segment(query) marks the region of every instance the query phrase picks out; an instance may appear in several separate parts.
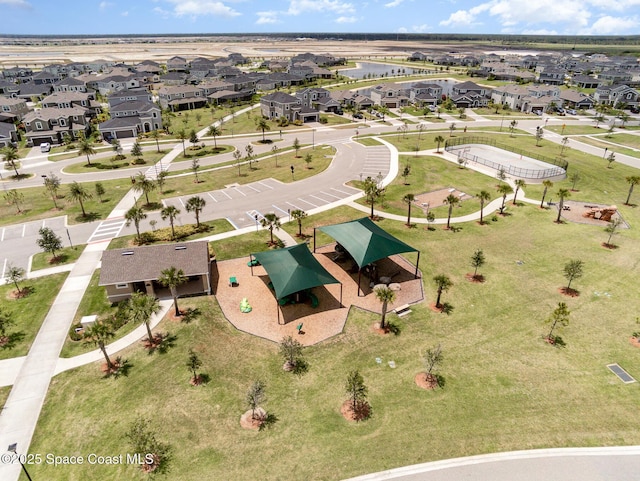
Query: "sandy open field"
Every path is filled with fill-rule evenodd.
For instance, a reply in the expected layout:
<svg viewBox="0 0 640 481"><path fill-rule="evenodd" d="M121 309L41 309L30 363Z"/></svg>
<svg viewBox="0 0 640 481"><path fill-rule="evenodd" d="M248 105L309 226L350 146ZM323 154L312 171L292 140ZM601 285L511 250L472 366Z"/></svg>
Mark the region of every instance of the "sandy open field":
<svg viewBox="0 0 640 481"><path fill-rule="evenodd" d="M46 64L57 63L84 62L99 59L119 61L127 63L135 63L145 60L163 62L176 55L192 58L199 56L208 57L225 57L232 53L240 53L246 57L253 59L287 57L306 52L323 53L350 58L361 58L368 57L380 59L394 57L405 58L415 51L437 51L448 52L452 50L471 53L478 50L475 46L460 44L454 47L450 44L409 41L361 41L276 39L265 37L210 37L181 37L140 39L123 41L115 38L83 40L84 44L79 44L78 40L46 39L27 40L5 39L0 36L0 67L25 66L36 68Z"/></svg>

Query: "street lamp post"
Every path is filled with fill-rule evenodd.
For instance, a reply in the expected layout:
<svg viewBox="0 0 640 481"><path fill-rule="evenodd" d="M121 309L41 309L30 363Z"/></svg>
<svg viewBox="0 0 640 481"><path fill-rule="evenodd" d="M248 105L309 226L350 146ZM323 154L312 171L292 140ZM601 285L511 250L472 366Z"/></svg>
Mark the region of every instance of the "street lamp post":
<svg viewBox="0 0 640 481"><path fill-rule="evenodd" d="M608 147L605 147L603 155L603 159L605 158L608 150Z"/></svg>
<svg viewBox="0 0 640 481"><path fill-rule="evenodd" d="M19 455L17 453L17 443L14 443L10 445L9 444L8 451L14 453L23 470L29 481L33 481L29 474Z"/></svg>
<svg viewBox="0 0 640 481"><path fill-rule="evenodd" d="M256 225L256 231L257 233L259 229L257 228L259 227L258 222L258 215L256 214L255 213L254 217Z"/></svg>

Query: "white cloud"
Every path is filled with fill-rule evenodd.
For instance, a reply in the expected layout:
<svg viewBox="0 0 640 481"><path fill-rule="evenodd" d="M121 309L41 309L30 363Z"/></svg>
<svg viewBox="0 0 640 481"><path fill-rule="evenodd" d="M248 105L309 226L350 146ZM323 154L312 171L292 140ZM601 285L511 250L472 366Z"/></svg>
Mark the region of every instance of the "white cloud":
<svg viewBox="0 0 640 481"><path fill-rule="evenodd" d="M405 27L401 27L397 29L397 33L408 33L408 29Z"/></svg>
<svg viewBox="0 0 640 481"><path fill-rule="evenodd" d="M290 0L290 4L287 13L291 15L299 15L303 13L320 12L332 12L343 15L355 13L355 8L351 3L343 2L339 0Z"/></svg>
<svg viewBox="0 0 640 481"><path fill-rule="evenodd" d="M258 24L273 24L278 23L278 12L274 11L265 11L263 12L256 12L259 18L255 23Z"/></svg>
<svg viewBox="0 0 640 481"><path fill-rule="evenodd" d="M430 27L426 24L421 24L423 25L415 25L411 27L412 32L417 33L424 33L429 31Z"/></svg>
<svg viewBox="0 0 640 481"><path fill-rule="evenodd" d="M6 5L11 7L30 8L33 6L30 3L25 0L0 0L0 5Z"/></svg>
<svg viewBox="0 0 640 481"><path fill-rule="evenodd" d="M129 13L128 11L125 11L120 14L120 15L124 17L128 17Z"/></svg>
<svg viewBox="0 0 640 481"><path fill-rule="evenodd" d="M640 21L637 16L628 18L613 17L611 16L605 15L596 20L590 27L583 32L579 32L582 34L593 35L605 35L618 34L622 32L630 32L634 31L637 32L640 26Z"/></svg>
<svg viewBox="0 0 640 481"><path fill-rule="evenodd" d="M540 29L536 30L524 30L519 34L528 35L542 35L551 36L558 35L558 32L554 30L544 29Z"/></svg>
<svg viewBox="0 0 640 481"><path fill-rule="evenodd" d="M494 0L487 3L489 15L498 17L503 25L509 26L519 24L531 25L536 24L570 23L577 26L583 26L587 25L592 14L587 3L583 0L565 0L561 1L553 0Z"/></svg>
<svg viewBox="0 0 640 481"><path fill-rule="evenodd" d="M114 6L114 4L110 2L106 1L102 1L99 5L99 9L104 11L110 7Z"/></svg>
<svg viewBox="0 0 640 481"><path fill-rule="evenodd" d="M178 17L187 16L196 17L202 15L209 15L229 18L242 15L221 1L203 0L165 0L169 3L173 5L173 14Z"/></svg>
<svg viewBox="0 0 640 481"><path fill-rule="evenodd" d="M335 21L337 23L353 23L357 22L358 18L354 16L348 16L350 17L344 16L340 16L342 17L338 17Z"/></svg>
<svg viewBox="0 0 640 481"><path fill-rule="evenodd" d="M399 6L405 0L394 0L390 2L385 4L384 6L388 8L391 8Z"/></svg>
<svg viewBox="0 0 640 481"><path fill-rule="evenodd" d="M168 11L163 9L160 7L155 7L153 10L153 12L161 16L162 18L167 19L170 17L171 13L171 12Z"/></svg>
<svg viewBox="0 0 640 481"><path fill-rule="evenodd" d="M458 10L450 15L448 19L440 22L440 26L467 26L473 24L475 21L475 16L469 12L464 10Z"/></svg>

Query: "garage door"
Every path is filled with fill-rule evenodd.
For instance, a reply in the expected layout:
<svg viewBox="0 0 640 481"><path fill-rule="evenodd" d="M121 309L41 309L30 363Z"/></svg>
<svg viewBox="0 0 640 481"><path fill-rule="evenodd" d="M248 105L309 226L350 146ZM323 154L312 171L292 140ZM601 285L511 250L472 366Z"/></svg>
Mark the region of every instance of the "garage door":
<svg viewBox="0 0 640 481"><path fill-rule="evenodd" d="M116 136L118 139L127 138L131 138L135 136L134 132L132 131L118 131L116 132Z"/></svg>

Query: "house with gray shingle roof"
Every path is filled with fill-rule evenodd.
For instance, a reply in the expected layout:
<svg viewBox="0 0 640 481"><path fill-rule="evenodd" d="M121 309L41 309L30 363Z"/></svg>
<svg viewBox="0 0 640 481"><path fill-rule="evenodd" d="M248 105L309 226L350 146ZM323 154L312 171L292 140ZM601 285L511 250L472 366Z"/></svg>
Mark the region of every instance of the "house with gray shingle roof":
<svg viewBox="0 0 640 481"><path fill-rule="evenodd" d="M178 296L202 294L211 294L211 264L207 241L193 241L195 242L176 243L120 249L103 251L99 282L98 285L105 287L108 299L112 303L128 299L135 292L142 292L155 297L169 297L170 292L157 281L162 271L172 267L182 270L188 281L178 287Z"/></svg>

